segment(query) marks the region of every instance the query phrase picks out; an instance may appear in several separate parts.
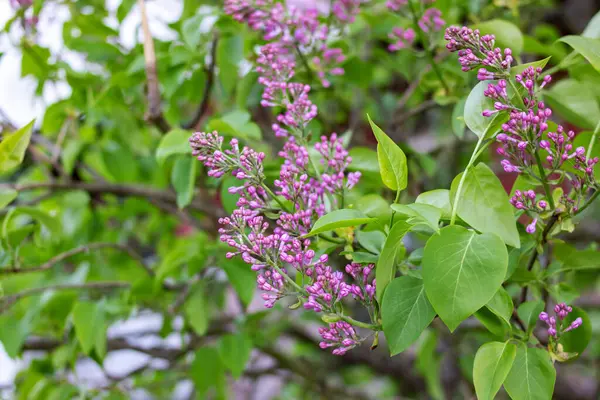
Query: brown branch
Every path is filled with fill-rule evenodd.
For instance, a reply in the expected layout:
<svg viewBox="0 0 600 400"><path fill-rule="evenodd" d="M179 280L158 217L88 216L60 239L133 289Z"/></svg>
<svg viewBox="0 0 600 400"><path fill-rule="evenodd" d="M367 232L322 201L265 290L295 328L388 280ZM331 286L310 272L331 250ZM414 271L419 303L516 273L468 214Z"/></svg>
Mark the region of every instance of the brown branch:
<svg viewBox="0 0 600 400"><path fill-rule="evenodd" d="M147 83L147 89L148 111L146 118L164 133L170 131L171 127L165 119L162 111L161 102L157 72L157 66L154 45L150 30L147 13L144 0L138 0L138 4L140 8L142 27L144 35L144 40L143 44Z"/></svg>
<svg viewBox="0 0 600 400"><path fill-rule="evenodd" d="M91 194L111 194L123 197L135 197L158 200L172 204L176 204L177 194L170 190L159 190L141 185L131 184L116 184L105 182L98 183L76 182L35 182L37 183L17 184L0 184L0 188L11 188L20 192L46 189L55 191L68 190L80 190L85 191ZM219 216L219 208L205 204L201 199L195 199L189 206L191 210L202 212L211 215L215 215Z"/></svg>
<svg viewBox="0 0 600 400"><path fill-rule="evenodd" d="M139 263L142 268L151 276L156 275L150 267L146 265L143 259L132 249L128 246L116 243L102 242L98 242L80 246L59 254L39 266L19 268L12 266L0 269L0 275L5 274L19 274L44 271L50 269L55 265L75 255L99 249L108 248L112 248L124 252Z"/></svg>
<svg viewBox="0 0 600 400"><path fill-rule="evenodd" d="M206 71L207 77L201 102L196 112L190 121L181 125L186 129L194 129L204 116L208 108L211 93L214 82L215 72L215 68L217 60L217 51L219 37L216 34L211 44L211 49L209 65Z"/></svg>

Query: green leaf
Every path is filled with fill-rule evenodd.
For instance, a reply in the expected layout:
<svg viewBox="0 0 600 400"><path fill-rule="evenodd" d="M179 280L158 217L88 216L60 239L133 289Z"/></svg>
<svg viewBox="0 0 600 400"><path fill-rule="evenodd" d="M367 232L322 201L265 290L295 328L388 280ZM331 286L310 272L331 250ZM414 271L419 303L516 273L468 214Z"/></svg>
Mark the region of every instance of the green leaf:
<svg viewBox="0 0 600 400"><path fill-rule="evenodd" d="M516 356L517 348L515 344L498 342L491 342L485 344L479 348L476 354L473 370L473 376L474 384L478 400L494 399L497 393L504 382L510 371Z"/></svg>
<svg viewBox="0 0 600 400"><path fill-rule="evenodd" d="M374 264L378 262L379 258L379 256L374 254L363 252L352 252L351 255L353 262L361 264L369 263L373 263Z"/></svg>
<svg viewBox="0 0 600 400"><path fill-rule="evenodd" d="M240 139L249 139L260 140L262 136L260 129L255 123L251 122L251 116L246 110L235 110L224 115L219 119L212 119L208 125L208 130L213 131L218 131L220 135L230 136L234 136Z"/></svg>
<svg viewBox="0 0 600 400"><path fill-rule="evenodd" d="M429 227L436 232L439 230L439 222L443 211L436 207L427 204L417 203L405 205L403 204L392 204L391 208L398 213L409 217L407 221L413 224L421 223Z"/></svg>
<svg viewBox="0 0 600 400"><path fill-rule="evenodd" d="M464 137L464 133L466 125L464 118L464 111L466 103L466 98L461 98L455 105L453 109L452 116L452 128L453 132L458 138L463 139Z"/></svg>
<svg viewBox="0 0 600 400"><path fill-rule="evenodd" d="M309 237L321 233L344 227L354 227L371 222L377 219L368 217L360 211L353 209L342 209L340 210L336 210L323 216L316 221L311 230L305 237Z"/></svg>
<svg viewBox="0 0 600 400"><path fill-rule="evenodd" d="M184 311L187 320L197 335L201 336L205 334L208 328L209 316L205 298L204 289L201 284L196 284L184 306Z"/></svg>
<svg viewBox="0 0 600 400"><path fill-rule="evenodd" d="M426 297L424 288L423 281L419 279L407 276L403 276L393 280L388 286L384 294L381 308L383 329L389 346L390 352L392 356L402 352L417 340L421 334L434 318L436 314Z"/></svg>
<svg viewBox="0 0 600 400"><path fill-rule="evenodd" d="M229 281L235 290L243 304L247 306L252 302L254 296L256 285L256 273L250 269L248 265L236 258L222 260L219 265L226 273Z"/></svg>
<svg viewBox="0 0 600 400"><path fill-rule="evenodd" d="M404 236L413 226L413 224L402 220L395 223L390 230L385 242L376 266L376 295L378 300L381 304L386 286L394 279L396 271L396 261L400 252L404 247L402 240Z"/></svg>
<svg viewBox="0 0 600 400"><path fill-rule="evenodd" d="M415 201L415 203L427 204L435 207L441 210L442 214L441 218L446 219L450 219L452 210L450 198L450 191L446 189L437 189L426 192L420 194Z"/></svg>
<svg viewBox="0 0 600 400"><path fill-rule="evenodd" d="M191 148L189 144L190 132L182 129L173 129L162 137L156 151L156 159L161 166L169 156L177 154L191 154Z"/></svg>
<svg viewBox="0 0 600 400"><path fill-rule="evenodd" d="M406 188L407 184L408 170L406 156L402 150L367 116L372 129L378 143L377 150L381 176L384 183L387 187L393 190L400 191Z"/></svg>
<svg viewBox="0 0 600 400"><path fill-rule="evenodd" d="M586 129L594 129L600 117L600 110L593 91L584 83L579 82L573 79L563 79L552 86L550 90L545 91L545 100L558 114L574 125Z"/></svg>
<svg viewBox="0 0 600 400"><path fill-rule="evenodd" d="M464 109L464 121L469 129L479 137L483 136L487 138L492 136L500 130L502 124L508 120L508 115L504 112L497 113L493 117L484 117L482 114L484 110L494 110L493 100L485 96L484 93L491 81L482 81L473 88L467 98Z"/></svg>
<svg viewBox="0 0 600 400"><path fill-rule="evenodd" d="M444 394L441 383L440 371L442 359L437 350L437 335L435 331L431 330L426 330L422 336L422 338L419 342L419 346L416 357L416 369L425 377L428 394L435 400L440 400L444 399Z"/></svg>
<svg viewBox="0 0 600 400"><path fill-rule="evenodd" d="M192 50L196 50L201 41L202 37L201 27L203 19L206 18L204 15L195 15L183 21L181 30L183 42Z"/></svg>
<svg viewBox="0 0 600 400"><path fill-rule="evenodd" d="M588 23L582 34L583 37L590 38L600 38L600 12L597 12Z"/></svg>
<svg viewBox="0 0 600 400"><path fill-rule="evenodd" d="M358 199L356 203L356 208L362 212L366 215L370 217L377 218L385 218L391 216L391 211L388 202L379 195L372 193L363 196Z"/></svg>
<svg viewBox="0 0 600 400"><path fill-rule="evenodd" d="M514 305L511 297L505 289L501 287L492 298L486 305L489 310L504 321L510 327L512 323L510 322L514 308Z"/></svg>
<svg viewBox="0 0 600 400"><path fill-rule="evenodd" d="M18 192L16 190L9 188L0 188L0 210L4 208L8 205L18 196Z"/></svg>
<svg viewBox="0 0 600 400"><path fill-rule="evenodd" d="M191 378L194 383L199 398L204 398L211 387L216 387L218 392L223 392L225 383L225 374L223 362L217 349L212 347L202 347L196 351L195 357L190 368L190 374Z"/></svg>
<svg viewBox="0 0 600 400"><path fill-rule="evenodd" d="M443 228L429 239L425 247L422 264L423 268L423 278L427 295L435 310L450 330L454 331L461 322L483 306L495 295L502 283L506 272L508 261L508 254L505 246L497 235L486 233L480 235L463 227L454 225Z"/></svg>
<svg viewBox="0 0 600 400"><path fill-rule="evenodd" d="M591 339L592 335L592 322L586 312L582 309L578 307L573 307L573 311L567 315L563 322L563 325L566 329L576 318L581 318L583 322L581 326L562 335L559 342L563 345L563 350L570 353L573 352L580 354L585 350Z"/></svg>
<svg viewBox="0 0 600 400"><path fill-rule="evenodd" d="M571 35L560 38L559 40L569 45L577 52L587 59L596 71L600 72L600 39L589 38L582 36Z"/></svg>
<svg viewBox="0 0 600 400"><path fill-rule="evenodd" d="M173 167L171 175L171 182L177 194L177 205L181 210L191 203L194 195L194 190L198 161L193 157L187 156L179 156L176 160Z"/></svg>
<svg viewBox="0 0 600 400"><path fill-rule="evenodd" d="M9 222L19 215L25 215L35 220L46 230L51 241L58 242L62 235L62 231L61 226L57 218L52 216L38 208L25 206L20 206L10 210L3 222L1 237L7 238L9 233Z"/></svg>
<svg viewBox="0 0 600 400"><path fill-rule="evenodd" d="M513 55L517 56L522 52L524 44L524 38L519 28L515 25L507 21L498 19L486 21L475 25L471 28L480 30L482 35L489 34L494 34L496 39L496 47L505 48L511 48Z"/></svg>
<svg viewBox="0 0 600 400"><path fill-rule="evenodd" d="M131 10L131 9L136 2L136 0L123 0L119 6L117 10L117 11L116 15L119 22L122 23L123 21L127 16Z"/></svg>
<svg viewBox="0 0 600 400"><path fill-rule="evenodd" d="M380 254L381 251L386 238L385 234L380 231L361 231L356 231L356 238L359 244L365 249L370 252L374 254Z"/></svg>
<svg viewBox="0 0 600 400"><path fill-rule="evenodd" d="M106 353L106 336L107 326L105 320L105 315L102 303L94 303L85 301L76 303L72 311L72 317L75 330L76 336L84 353L90 355L94 349L97 355L102 359Z"/></svg>
<svg viewBox="0 0 600 400"><path fill-rule="evenodd" d="M223 364L231 373L234 378L237 379L241 376L250 358L252 347L252 340L246 335L242 333L237 334L227 334L221 337L219 344L219 351Z"/></svg>
<svg viewBox="0 0 600 400"><path fill-rule="evenodd" d="M486 307L482 307L474 313L475 318L481 322L488 331L498 338L504 339L510 332L511 326L506 324L506 322L491 311Z"/></svg>
<svg viewBox="0 0 600 400"><path fill-rule="evenodd" d="M4 350L9 357L15 359L18 357L23 344L30 333L30 322L29 318L18 318L12 315L0 315L0 342L4 348Z"/></svg>
<svg viewBox="0 0 600 400"><path fill-rule="evenodd" d="M232 92L239 80L239 64L243 57L244 51L244 41L242 35L235 35L231 36L225 36L220 39L217 46L217 60L219 68L219 75L221 83L227 94Z"/></svg>
<svg viewBox="0 0 600 400"><path fill-rule="evenodd" d="M517 354L509 374L504 383L505 389L513 400L550 400L552 397L556 376L556 372L547 351L542 349L534 348L529 348L524 344L520 344L517 349Z"/></svg>
<svg viewBox="0 0 600 400"><path fill-rule="evenodd" d="M526 327L528 336L532 332L536 325L539 318L540 313L544 310L544 302L540 301L529 301L523 303L519 306L517 310L517 314Z"/></svg>
<svg viewBox="0 0 600 400"><path fill-rule="evenodd" d="M600 251L590 249L586 250L580 250L564 242L558 242L554 245L553 253L557 260L563 263L561 271L576 270L591 270L600 269Z"/></svg>
<svg viewBox="0 0 600 400"><path fill-rule="evenodd" d="M501 237L506 244L515 247L520 247L520 239L516 224L514 213L507 194L497 176L483 162L465 172L468 174L464 182L461 195L458 200L457 215L474 228L485 233L494 233ZM455 197L462 174L459 174L452 183L451 198Z"/></svg>
<svg viewBox="0 0 600 400"><path fill-rule="evenodd" d="M0 175L8 172L20 165L24 159L25 153L30 141L34 123L33 119L29 124L12 133L6 134L0 144Z"/></svg>

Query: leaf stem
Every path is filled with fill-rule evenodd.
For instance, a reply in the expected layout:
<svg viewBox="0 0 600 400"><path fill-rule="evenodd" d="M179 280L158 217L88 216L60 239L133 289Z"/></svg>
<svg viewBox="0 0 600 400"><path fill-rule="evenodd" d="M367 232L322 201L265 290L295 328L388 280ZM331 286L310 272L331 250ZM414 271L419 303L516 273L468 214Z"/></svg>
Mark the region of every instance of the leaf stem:
<svg viewBox="0 0 600 400"><path fill-rule="evenodd" d="M354 319L348 316L346 316L340 315L339 317L344 321L354 326L355 326L376 331L380 331L381 330L381 326L373 324L365 323Z"/></svg>
<svg viewBox="0 0 600 400"><path fill-rule="evenodd" d="M452 206L452 210L450 222L450 225L454 225L456 221L456 218L458 206L458 202L461 195L463 186L468 172L473 165L480 153L478 150L482 144L484 139L483 133L479 138L468 164L463 173L459 182Z"/></svg>
<svg viewBox="0 0 600 400"><path fill-rule="evenodd" d="M597 125L596 126L592 136L589 143L588 148L586 155L586 159L589 159L591 156L592 151L598 134L600 131L600 120L599 120Z"/></svg>

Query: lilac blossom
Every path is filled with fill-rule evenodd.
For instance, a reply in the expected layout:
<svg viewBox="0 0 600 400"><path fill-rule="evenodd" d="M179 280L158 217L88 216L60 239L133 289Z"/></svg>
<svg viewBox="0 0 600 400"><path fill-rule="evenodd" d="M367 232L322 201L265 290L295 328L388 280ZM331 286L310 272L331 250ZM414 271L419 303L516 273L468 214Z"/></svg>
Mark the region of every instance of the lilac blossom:
<svg viewBox="0 0 600 400"><path fill-rule="evenodd" d="M441 17L442 14L440 10L436 8L428 8L423 14L419 20L418 24L422 31L426 33L432 32L436 32L441 30L445 24L445 21Z"/></svg>
<svg viewBox="0 0 600 400"><path fill-rule="evenodd" d="M394 41L394 42L389 45L388 48L391 51L398 51L404 48L411 47L415 39L416 35L413 29L410 28L404 29L400 27L394 27L388 37Z"/></svg>
<svg viewBox="0 0 600 400"><path fill-rule="evenodd" d="M319 344L322 349L333 347L333 354L338 355L344 355L349 350L360 344L360 340L357 335L353 327L349 323L342 321L329 324L329 328L319 328L319 332L323 340Z"/></svg>
<svg viewBox="0 0 600 400"><path fill-rule="evenodd" d="M564 321L568 314L572 312L572 308L564 303L556 304L553 310L556 316L551 316L545 312L540 313L539 318L542 321L546 323L548 336L558 339L563 334L572 330L576 329L581 326L583 322L581 318L577 318L570 324L565 326Z"/></svg>

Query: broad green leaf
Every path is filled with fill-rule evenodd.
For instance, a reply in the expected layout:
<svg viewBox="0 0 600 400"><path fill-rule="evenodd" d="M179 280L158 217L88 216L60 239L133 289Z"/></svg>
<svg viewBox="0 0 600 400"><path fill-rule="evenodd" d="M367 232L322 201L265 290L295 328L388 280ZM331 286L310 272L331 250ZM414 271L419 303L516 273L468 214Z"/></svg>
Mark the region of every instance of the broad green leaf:
<svg viewBox="0 0 600 400"><path fill-rule="evenodd" d="M71 174L75 166L78 157L83 147L83 142L76 140L69 140L66 144L62 150L60 155L63 168L67 174Z"/></svg>
<svg viewBox="0 0 600 400"><path fill-rule="evenodd" d="M497 235L486 233L480 235L463 227L454 225L443 228L429 239L425 247L422 264L423 268L423 278L427 296L437 313L452 332L461 322L483 306L494 296L500 287L506 272L508 261L508 254L505 246Z"/></svg>
<svg viewBox="0 0 600 400"><path fill-rule="evenodd" d="M592 335L592 322L586 312L582 309L577 307L573 307L573 311L567 315L567 316L564 320L563 325L565 328L571 324L576 318L581 318L583 323L580 327L565 333L560 337L560 342L563 346L563 350L569 353L574 352L580 354L585 350L591 339Z"/></svg>
<svg viewBox="0 0 600 400"><path fill-rule="evenodd" d="M554 256L563 264L561 270L565 271L570 270L591 270L600 269L600 251L590 249L584 250L580 250L564 242L557 242L554 247L553 252Z"/></svg>
<svg viewBox="0 0 600 400"><path fill-rule="evenodd" d="M348 167L349 170L370 173L374 175L380 176L380 170L376 151L370 148L358 146L349 150L349 155L351 156L352 160L351 164Z"/></svg>
<svg viewBox="0 0 600 400"><path fill-rule="evenodd" d="M260 140L262 136L260 129L255 123L251 122L251 116L246 110L235 110L224 115L220 118L211 120L208 126L208 130L215 130L219 132L219 134L227 136L234 136L241 139L251 139Z"/></svg>
<svg viewBox="0 0 600 400"><path fill-rule="evenodd" d="M309 234L305 235L307 237L339 228L348 227L354 227L374 221L377 219L368 217L360 211L353 209L340 209L327 214L317 220Z"/></svg>
<svg viewBox="0 0 600 400"><path fill-rule="evenodd" d="M600 39L595 39L581 36L571 35L570 36L561 37L560 41L568 44L576 51L588 60L593 67L600 73Z"/></svg>
<svg viewBox="0 0 600 400"><path fill-rule="evenodd" d="M186 302L184 307L184 311L187 320L195 333L201 336L205 334L208 328L209 316L208 309L206 306L206 302L204 290L202 284L197 284L192 290L192 292Z"/></svg>
<svg viewBox="0 0 600 400"><path fill-rule="evenodd" d="M395 223L390 230L385 242L376 266L376 295L379 302L381 303L386 286L393 280L396 272L396 263L399 253L404 247L402 240L404 236L414 225L402 220Z"/></svg>
<svg viewBox="0 0 600 400"><path fill-rule="evenodd" d="M8 205L18 196L18 192L16 190L9 188L0 188L0 210L4 208Z"/></svg>
<svg viewBox="0 0 600 400"><path fill-rule="evenodd" d="M195 357L190 367L190 376L195 386L199 398L205 398L207 393L211 388L215 387L220 394L225 391L225 374L223 362L217 349L212 347L202 347L196 351Z"/></svg>
<svg viewBox="0 0 600 400"><path fill-rule="evenodd" d="M386 238L385 234L380 231L363 231L361 230L356 232L356 238L359 244L365 249L374 254L380 254L381 251Z"/></svg>
<svg viewBox="0 0 600 400"><path fill-rule="evenodd" d="M387 136L368 116L368 119L378 143L377 150L381 176L384 183L387 187L393 190L400 191L406 188L407 184L408 170L406 157L403 151L396 145L394 141Z"/></svg>
<svg viewBox="0 0 600 400"><path fill-rule="evenodd" d="M201 28L202 22L206 17L202 15L196 15L183 21L181 26L182 36L183 41L191 50L196 50L202 38L202 33Z"/></svg>
<svg viewBox="0 0 600 400"><path fill-rule="evenodd" d="M510 204L508 196L497 176L491 171L487 165L481 163L466 172L468 174L464 182L461 195L458 200L457 214L460 218L479 231L486 233L494 233L501 237L506 244L516 248L520 247L520 239L516 224L513 208ZM452 183L451 196L454 200L462 174L459 174Z"/></svg>
<svg viewBox="0 0 600 400"><path fill-rule="evenodd" d="M239 64L243 57L244 53L244 38L240 35L229 36L221 37L217 46L217 61L219 68L219 75L221 83L227 95L232 92L239 80Z"/></svg>
<svg viewBox="0 0 600 400"><path fill-rule="evenodd" d="M403 276L393 280L388 286L384 294L381 308L383 329L388 343L391 355L393 356L405 350L418 339L420 335L431 322L436 315L425 294L423 281L419 279L407 276Z"/></svg>
<svg viewBox="0 0 600 400"><path fill-rule="evenodd" d="M229 281L235 290L243 304L247 306L250 304L254 296L256 285L256 273L246 264L237 258L233 258L231 259L226 259L221 261L219 265L226 273Z"/></svg>
<svg viewBox="0 0 600 400"><path fill-rule="evenodd" d="M203 262L206 255L206 236L203 231L193 236L179 239L169 247L167 253L163 256L160 264L156 271L156 281L160 282L184 263L188 263L188 269L190 264L199 264L203 266Z"/></svg>
<svg viewBox="0 0 600 400"><path fill-rule="evenodd" d="M34 123L33 119L29 124L12 133L6 134L0 143L0 175L7 173L22 163L31 138Z"/></svg>
<svg viewBox="0 0 600 400"><path fill-rule="evenodd" d="M161 140L156 150L156 159L161 166L169 156L177 154L191 154L191 148L189 144L190 132L182 129L173 129L161 138Z"/></svg>
<svg viewBox="0 0 600 400"><path fill-rule="evenodd" d="M379 255L363 252L352 252L351 255L353 262L361 264L370 263L376 264L379 260Z"/></svg>
<svg viewBox="0 0 600 400"><path fill-rule="evenodd" d="M358 199L356 203L356 208L362 212L366 215L370 217L377 218L383 218L391 216L391 211L389 207L389 203L378 194L371 193L363 196Z"/></svg>
<svg viewBox="0 0 600 400"><path fill-rule="evenodd" d="M245 334L240 333L236 334L227 334L221 337L219 344L219 351L223 364L231 373L234 379L238 379L242 374L250 358L252 347L252 340Z"/></svg>
<svg viewBox="0 0 600 400"><path fill-rule="evenodd" d="M596 38L596 39L600 38L600 12L597 12L588 23L582 34L583 37L590 38Z"/></svg>
<svg viewBox="0 0 600 400"><path fill-rule="evenodd" d="M476 353L473 371L473 376L474 384L478 400L484 400L488 399L493 400L504 382L510 371L516 356L517 348L515 344L498 342L489 342L480 347Z"/></svg>
<svg viewBox="0 0 600 400"><path fill-rule="evenodd" d="M486 307L482 307L474 313L475 318L481 322L487 330L499 339L503 339L507 337L511 330L511 326L507 324L504 320L493 313L490 309Z"/></svg>
<svg viewBox="0 0 600 400"><path fill-rule="evenodd" d="M508 48L512 50L513 55L518 55L522 52L524 44L524 38L519 28L512 23L504 20L496 19L491 20L476 24L471 28L480 30L482 35L489 34L494 34L496 39L495 43L496 47L500 47L501 49Z"/></svg>
<svg viewBox="0 0 600 400"><path fill-rule="evenodd" d="M464 121L469 129L479 137L483 136L487 138L491 137L500 130L502 124L508 120L508 115L504 112L497 113L492 117L484 117L482 114L484 110L494 110L493 100L485 96L484 92L492 81L482 81L473 88L467 98L464 109Z"/></svg>
<svg viewBox="0 0 600 400"><path fill-rule="evenodd" d="M29 335L31 327L30 328L31 321L27 318L18 318L9 314L7 315L0 315L0 342L4 348L4 350L9 357L15 359L18 357L23 344Z"/></svg>
<svg viewBox="0 0 600 400"><path fill-rule="evenodd" d="M511 297L505 289L501 287L492 298L486 305L489 310L508 324L509 328L511 323L510 322L514 308L514 305Z"/></svg>
<svg viewBox="0 0 600 400"><path fill-rule="evenodd" d="M452 118L452 126L453 132L458 138L462 139L464 138L465 128L466 126L464 118L464 111L466 103L466 98L461 98L455 105L453 109Z"/></svg>
<svg viewBox="0 0 600 400"><path fill-rule="evenodd" d="M528 336L532 332L536 325L539 318L539 314L544 310L544 303L541 301L528 301L520 304L517 310L517 314L526 327Z"/></svg>
<svg viewBox="0 0 600 400"><path fill-rule="evenodd" d="M37 221L46 231L51 241L58 242L62 235L61 226L57 218L52 216L38 208L26 206L20 206L10 210L3 222L1 237L7 238L9 233L9 222L19 215L25 215Z"/></svg>
<svg viewBox="0 0 600 400"><path fill-rule="evenodd" d="M420 194L415 201L415 203L427 204L435 207L441 210L442 214L441 218L446 219L450 219L452 210L450 198L450 191L446 189L438 189L432 190Z"/></svg>
<svg viewBox="0 0 600 400"><path fill-rule="evenodd" d="M547 351L543 349L535 348L529 348L524 344L519 344L517 350L517 354L509 374L504 383L505 389L513 400L550 400L552 397L556 376L556 372Z"/></svg>
<svg viewBox="0 0 600 400"><path fill-rule="evenodd" d="M407 221L414 224L421 223L426 225L436 232L439 230L439 223L442 213L440 209L431 205L419 203L405 205L403 204L392 204L391 208L398 213L409 217Z"/></svg>
<svg viewBox="0 0 600 400"><path fill-rule="evenodd" d="M600 117L600 108L593 91L584 83L579 82L573 79L563 79L552 86L549 90L545 91L545 100L560 116L576 126L586 129L594 129Z"/></svg>
<svg viewBox="0 0 600 400"><path fill-rule="evenodd" d="M102 303L94 303L86 301L84 302L79 302L73 307L72 314L73 323L77 338L84 353L90 355L94 349L97 355L102 359L106 352L106 334L107 326L105 320L105 315Z"/></svg>
<svg viewBox="0 0 600 400"><path fill-rule="evenodd" d="M194 189L196 178L196 174L198 162L195 158L188 155L180 156L175 161L171 174L171 182L177 194L177 205L181 210L191 203L194 195Z"/></svg>

